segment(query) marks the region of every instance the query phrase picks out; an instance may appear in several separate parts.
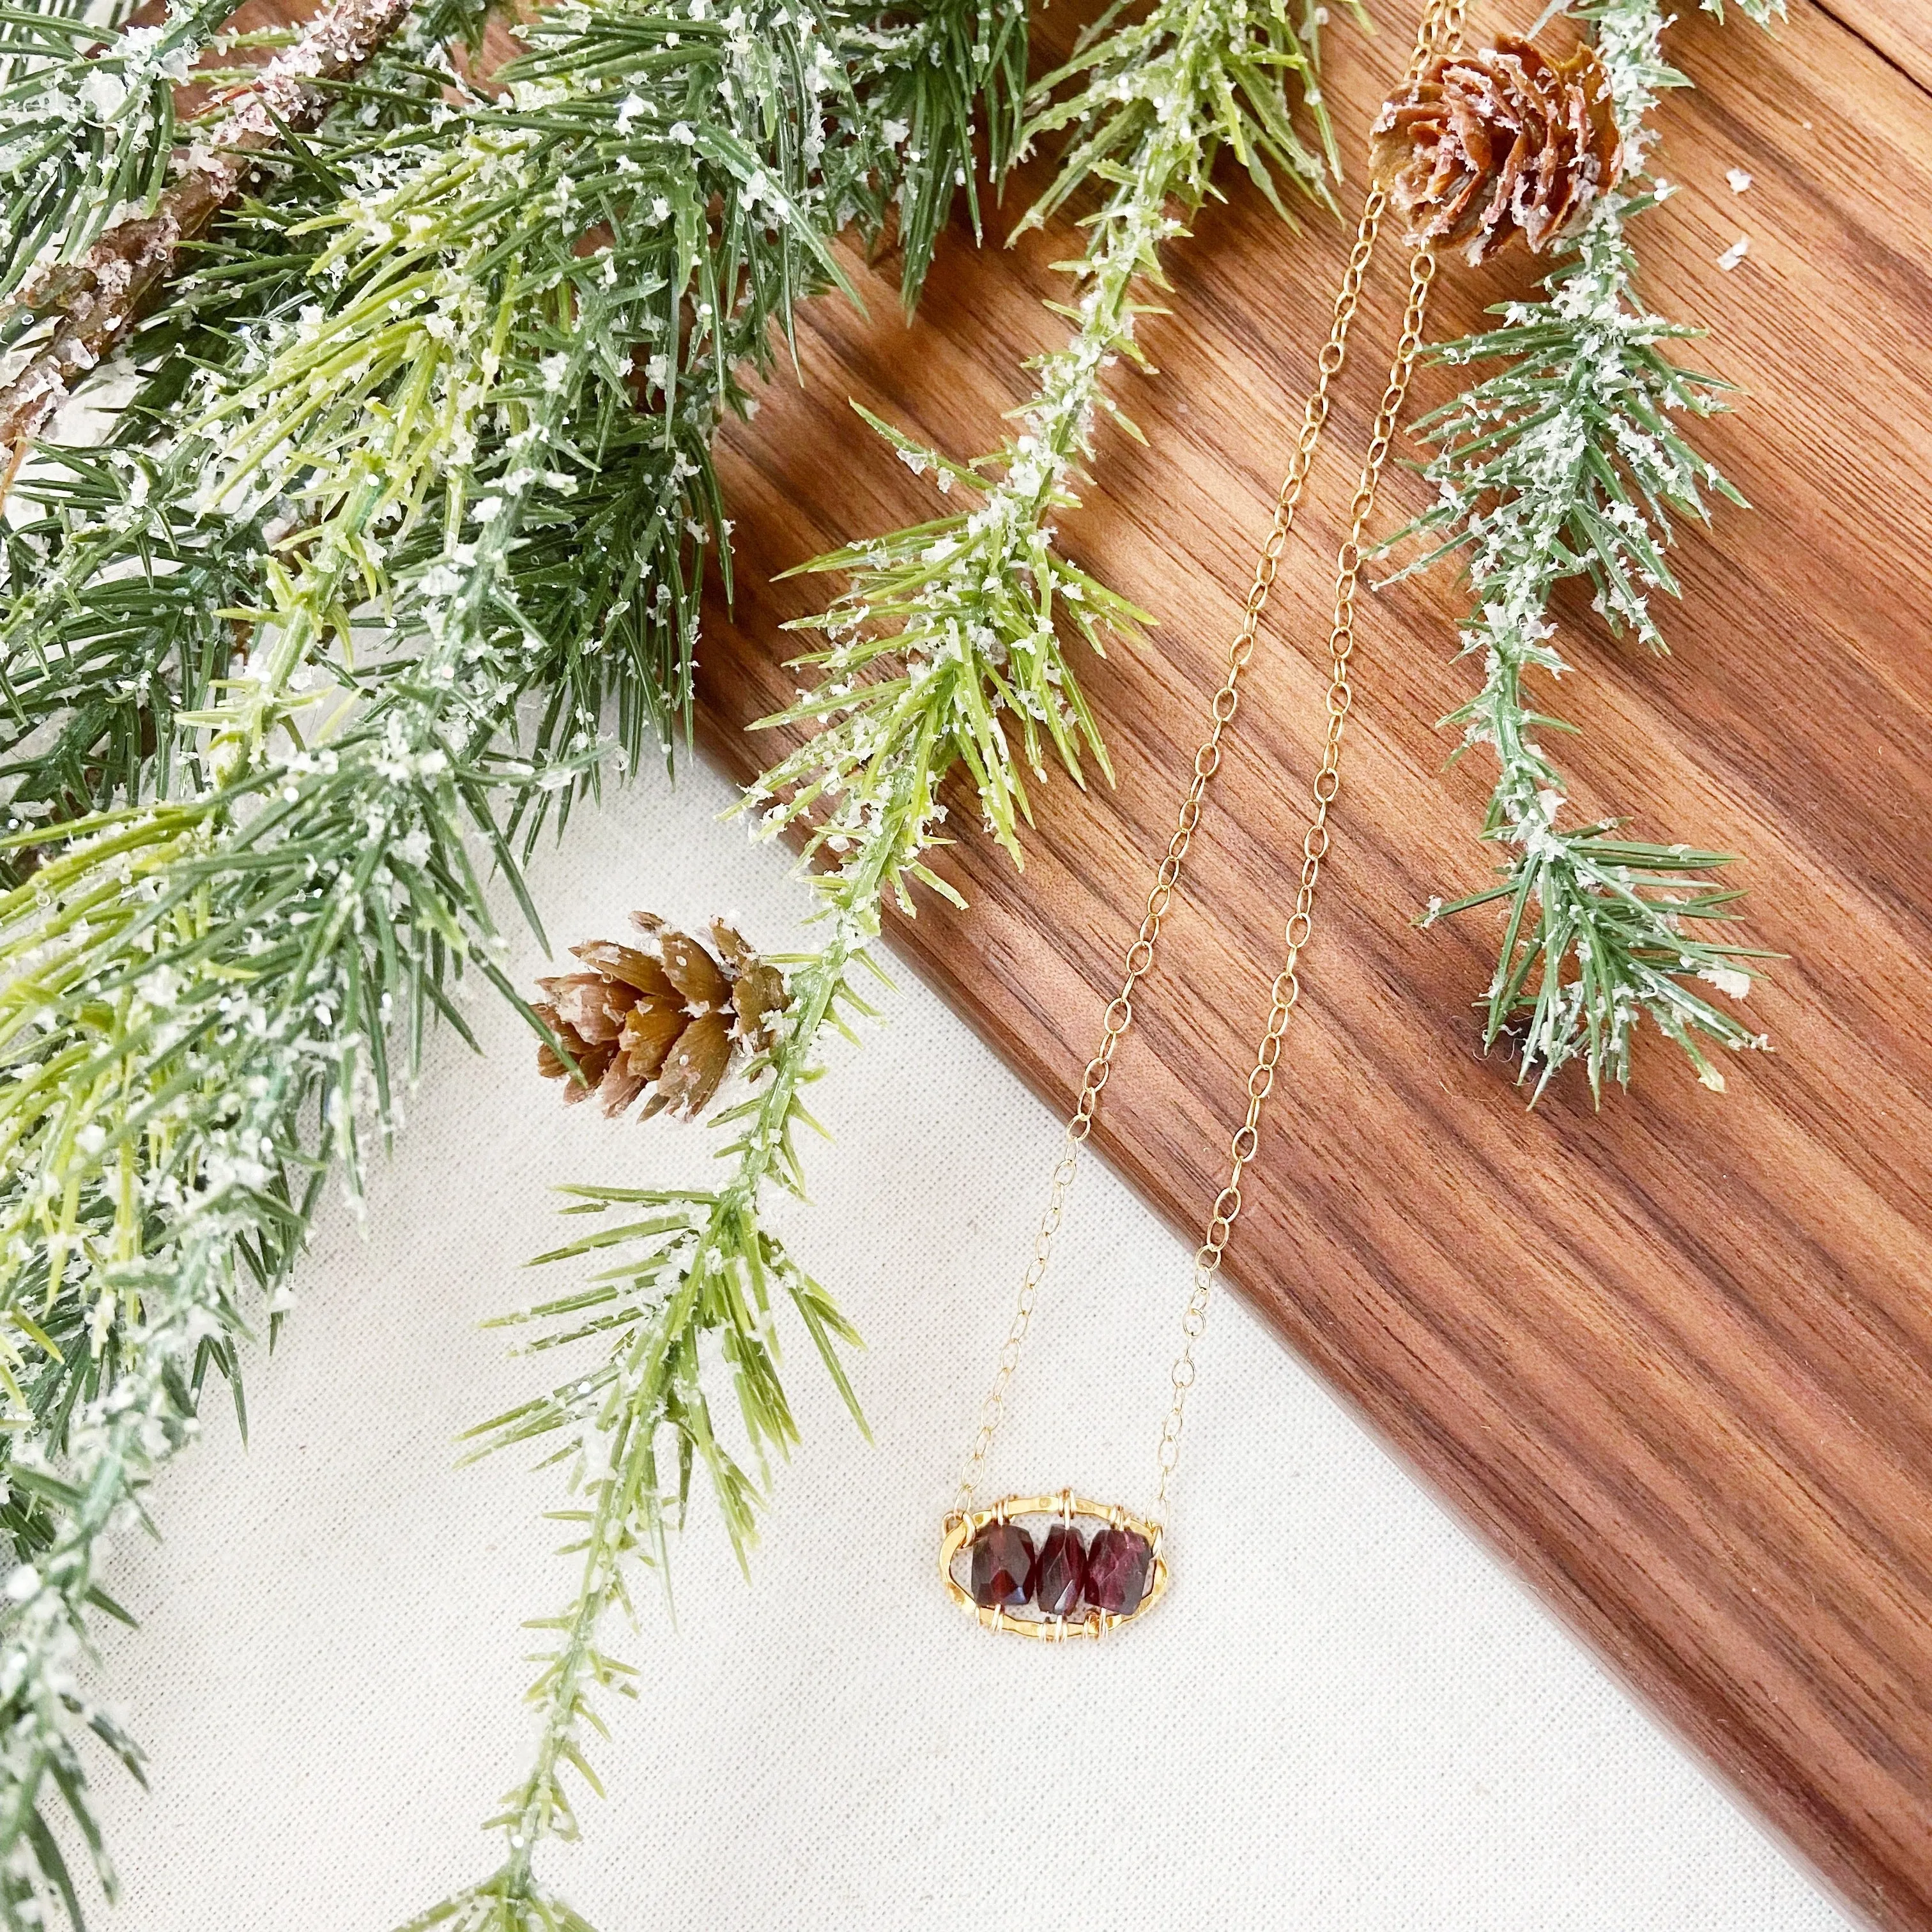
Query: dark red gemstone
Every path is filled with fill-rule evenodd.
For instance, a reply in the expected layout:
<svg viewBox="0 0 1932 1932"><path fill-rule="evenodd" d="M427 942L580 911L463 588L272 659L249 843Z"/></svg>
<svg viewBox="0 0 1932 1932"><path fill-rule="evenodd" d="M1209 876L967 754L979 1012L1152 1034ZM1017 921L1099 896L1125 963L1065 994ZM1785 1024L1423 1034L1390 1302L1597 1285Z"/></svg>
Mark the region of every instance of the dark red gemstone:
<svg viewBox="0 0 1932 1932"><path fill-rule="evenodd" d="M1147 1539L1132 1530L1107 1528L1096 1534L1086 1554L1085 1601L1104 1612L1124 1616L1138 1610L1145 1594L1153 1555Z"/></svg>
<svg viewBox="0 0 1932 1932"><path fill-rule="evenodd" d="M1028 1580L1031 1572L1034 1553L1031 1538L1016 1525L994 1522L986 1525L970 1544L970 1594L980 1606L1013 1610L1024 1606L1028 1600Z"/></svg>
<svg viewBox="0 0 1932 1932"><path fill-rule="evenodd" d="M1078 1531L1070 1525L1058 1522L1048 1531L1034 1560L1028 1582L1028 1595L1040 1610L1048 1617L1071 1617L1078 1607L1087 1575L1086 1552Z"/></svg>

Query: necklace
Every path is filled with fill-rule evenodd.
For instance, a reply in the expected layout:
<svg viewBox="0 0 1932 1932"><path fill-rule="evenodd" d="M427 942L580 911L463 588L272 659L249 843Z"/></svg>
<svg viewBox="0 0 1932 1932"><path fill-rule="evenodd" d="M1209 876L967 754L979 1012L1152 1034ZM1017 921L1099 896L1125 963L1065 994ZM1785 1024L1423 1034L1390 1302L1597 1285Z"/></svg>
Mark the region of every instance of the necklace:
<svg viewBox="0 0 1932 1932"><path fill-rule="evenodd" d="M1072 1492L1012 1496L977 1508L975 1498L1084 1144L1090 1133L1120 1040L1132 1024L1135 992L1153 969L1158 940L1239 703L1240 688L1328 411L1330 382L1342 368L1363 282L1389 201L1386 186L1372 181L1297 440L1227 662L1167 850L1158 868L1119 992L1106 1010L1100 1047L1087 1066L1011 1324L942 1538L938 1564L948 1594L986 1628L1046 1640L1100 1635L1146 1613L1168 1586L1164 1520L1211 1291L1242 1204L1242 1179L1258 1154L1259 1120L1274 1084L1286 1029L1300 1000L1300 958L1311 934L1317 884L1330 843L1328 819L1339 790L1343 730L1354 699L1350 673L1362 541L1418 352L1436 256L1427 239L1412 248L1402 325L1352 502L1349 531L1337 553L1323 749L1310 789L1298 891L1284 928L1285 961L1273 984L1271 1008L1246 1084L1246 1118L1230 1141L1228 1174L1197 1249L1181 1323L1183 1344L1171 1371L1172 1400L1160 1436L1154 1509L1144 1516ZM1460 49L1465 0L1430 0L1404 85L1412 90L1434 59ZM1039 1542L1023 1525L1027 1518L1047 1522ZM1078 1525L1083 1518L1101 1525L1088 1542Z"/></svg>

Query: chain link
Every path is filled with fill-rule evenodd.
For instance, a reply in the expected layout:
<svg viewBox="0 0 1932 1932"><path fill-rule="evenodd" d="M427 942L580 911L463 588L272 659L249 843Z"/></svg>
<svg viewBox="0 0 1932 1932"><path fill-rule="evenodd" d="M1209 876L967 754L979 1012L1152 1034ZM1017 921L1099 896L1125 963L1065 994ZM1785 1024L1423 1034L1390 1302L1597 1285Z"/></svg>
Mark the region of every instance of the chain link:
<svg viewBox="0 0 1932 1932"><path fill-rule="evenodd" d="M1210 701L1210 730L1196 752L1190 783L1126 957L1121 988L1106 1010L1100 1046L1084 1069L1079 1100L1067 1124L1036 1242L956 1497L955 1516L968 1511L1004 1413L1005 1402L1076 1172L1121 1040L1132 1022L1134 992L1152 969L1163 921L1180 883L1209 787L1220 765L1223 740L1239 709L1240 680L1254 654L1258 630L1328 413L1330 383L1345 364L1348 339L1387 204L1382 188L1371 187L1335 301L1328 337L1316 359L1316 376L1220 686ZM1341 734L1352 697L1346 671L1353 647L1353 604L1361 560L1360 544L1419 346L1433 256L1426 248L1414 254L1403 329L1353 506L1352 531L1339 556L1324 754L1315 780L1300 887L1286 928L1287 962L1274 983L1274 1005L1249 1082L1247 1117L1231 1143L1232 1169L1196 1257L1194 1282L1183 1318L1184 1346L1172 1371L1173 1399L1160 1442L1156 1525L1177 1460L1186 1394L1196 1377L1192 1348L1204 1329L1207 1301L1240 1204L1240 1178L1256 1151L1260 1114L1272 1084L1283 1032L1300 994L1295 969L1309 934L1316 884L1328 842L1326 820L1338 787ZM1412 82L1435 52L1460 44L1464 0L1436 0L1424 14L1407 77Z"/></svg>

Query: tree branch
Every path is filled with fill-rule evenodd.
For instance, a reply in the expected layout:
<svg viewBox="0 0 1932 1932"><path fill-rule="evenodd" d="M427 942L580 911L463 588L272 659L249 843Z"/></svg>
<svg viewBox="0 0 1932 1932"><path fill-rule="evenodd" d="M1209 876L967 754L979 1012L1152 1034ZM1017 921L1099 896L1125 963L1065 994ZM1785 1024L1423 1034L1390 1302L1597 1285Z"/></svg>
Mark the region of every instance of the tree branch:
<svg viewBox="0 0 1932 1932"><path fill-rule="evenodd" d="M80 261L52 265L28 283L10 306L14 311L38 312L53 322L50 334L0 394L0 444L9 452L0 483L1 500L36 439L80 379L120 348L162 287L182 271L193 248L286 129L307 130L320 124L332 98L325 83L352 76L400 28L413 0L336 0L305 24L297 41L214 105L200 139L176 151L178 176L152 214L124 220L105 232Z"/></svg>

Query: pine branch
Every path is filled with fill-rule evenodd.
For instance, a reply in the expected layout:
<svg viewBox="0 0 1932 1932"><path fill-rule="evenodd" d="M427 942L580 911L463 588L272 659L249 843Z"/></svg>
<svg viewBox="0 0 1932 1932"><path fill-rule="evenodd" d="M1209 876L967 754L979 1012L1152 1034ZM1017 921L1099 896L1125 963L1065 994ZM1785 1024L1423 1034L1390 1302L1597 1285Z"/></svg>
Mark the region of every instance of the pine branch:
<svg viewBox="0 0 1932 1932"><path fill-rule="evenodd" d="M217 216L238 196L254 170L291 132L314 129L334 97L328 85L353 76L406 20L416 0L335 0L303 25L294 44L224 96L195 130L195 140L172 154L173 178L146 196L146 210L116 221L74 259L64 255L28 277L13 298L13 311L49 325L25 367L0 390L0 442L10 453L7 482L80 378L119 350L166 281L181 273ZM122 41L144 33L133 28ZM163 118L172 128L172 106Z"/></svg>
<svg viewBox="0 0 1932 1932"><path fill-rule="evenodd" d="M1674 424L1721 409L1725 384L1674 364L1664 350L1699 332L1656 316L1638 298L1626 224L1668 190L1605 196L1537 302L1503 304L1498 328L1438 347L1436 358L1454 365L1498 361L1504 366L1416 428L1438 451L1424 472L1438 489L1436 504L1390 543L1421 535L1434 541L1403 576L1453 556L1462 562L1476 598L1462 646L1484 666L1482 687L1444 722L1462 726L1464 747L1490 746L1499 770L1480 836L1505 848L1499 885L1446 904L1433 900L1422 923L1498 901L1508 909L1499 960L1486 996L1485 1043L1507 1036L1521 1054L1521 1078L1538 1095L1562 1066L1580 1058L1596 1097L1606 1076L1628 1084L1634 1034L1646 1017L1684 1050L1706 1086L1724 1084L1705 1046L1762 1049L1768 1041L1699 988L1741 999L1752 982L1741 961L1768 956L1706 933L1708 923L1733 918L1738 893L1710 883L1728 855L1628 840L1616 820L1559 827L1567 787L1541 745L1542 734L1570 728L1532 705L1524 686L1529 672L1564 673L1549 603L1559 582L1582 575L1610 627L1660 651L1664 642L1649 608L1653 592L1678 593L1667 560L1673 515L1708 520L1705 492L1743 501ZM1653 0L1600 0L1571 10L1590 26L1608 75L1627 152L1640 166L1654 140L1646 123L1660 89L1687 84L1661 58L1664 10ZM1766 3L1747 10L1762 20L1775 10Z"/></svg>
<svg viewBox="0 0 1932 1932"><path fill-rule="evenodd" d="M1029 811L1024 773L1043 774L1047 743L1078 782L1083 751L1107 770L1106 755L1059 638L1064 626L1098 652L1109 635L1138 640L1148 616L1059 556L1053 519L1078 505L1073 485L1093 458L1096 422L1104 415L1139 435L1103 386L1102 371L1120 358L1149 370L1134 334L1149 289L1164 288L1159 256L1205 198L1218 155L1231 151L1288 221L1280 182L1326 203L1333 148L1316 78L1314 9L1298 33L1282 11L1210 0L1168 0L1138 24L1109 15L1071 62L1038 85L1021 145L1065 132L1069 144L1057 178L1016 232L1042 223L1089 185L1106 189L1080 260L1067 264L1077 300L1057 310L1076 326L1066 344L1033 364L1037 386L1018 415L1022 428L996 452L962 464L868 417L916 474L931 470L943 494L956 485L980 499L978 507L837 551L804 568L848 573L850 585L826 614L806 625L829 634L817 687L780 722L818 725L810 745L763 780L762 790L795 794L794 813L844 784L896 743L916 685L964 648L995 670L986 709L964 708L947 722L952 751L972 771L993 833L1018 860L1017 825ZM1297 136L1281 92L1288 76L1298 79L1324 152L1312 152ZM1008 731L1018 733L1020 757L1006 756ZM964 680L969 704L980 679Z"/></svg>
<svg viewBox="0 0 1932 1932"><path fill-rule="evenodd" d="M950 0L905 16L884 15L878 25L854 20L846 28L849 63L864 118L892 156L891 200L898 209L902 299L908 312L916 304L937 243L956 196L963 194L976 242L982 232L974 139L983 124L988 169L995 182L1003 179L1021 143L1027 85L1028 8L1024 0Z"/></svg>
<svg viewBox="0 0 1932 1932"><path fill-rule="evenodd" d="M232 0L172 0L151 20L148 9L104 23L86 0L44 0L9 11L0 29L0 298L14 296L35 268L76 260L124 206L151 213L166 190L176 140L175 92L232 9Z"/></svg>
<svg viewBox="0 0 1932 1932"><path fill-rule="evenodd" d="M875 118L884 101L945 96L894 64L965 46L955 82L986 72L1004 12L950 4L892 22L778 8L715 20L701 0L670 12L614 3L539 17L500 98L437 99L454 81L434 50L382 62L344 92L355 110L276 154L263 195L219 218L162 318L132 344L151 374L99 452L46 451L20 487L43 514L8 532L13 601L0 625L0 664L10 673L13 844L32 873L0 906L0 1230L1 1360L24 1468L56 1471L8 1520L35 1588L1 1630L0 1861L10 1928L54 1900L77 1912L45 1814L64 1802L112 1888L74 1740L100 1713L68 1700L58 1658L86 1646L102 1529L133 1502L154 1464L188 1439L205 1370L232 1374L253 1298L280 1319L290 1268L331 1174L356 1195L370 1126L385 1137L428 1020L460 1021L453 982L465 966L499 984L488 904L464 842L479 836L525 909L513 850L596 776L599 706L613 699L629 762L686 704L704 554L725 538L710 440L802 296L837 279L826 243L846 219L874 232L888 193L940 214L944 142L917 154ZM758 1257L830 1348L838 1318L768 1244ZM87 1468L88 1508L60 1484Z"/></svg>

